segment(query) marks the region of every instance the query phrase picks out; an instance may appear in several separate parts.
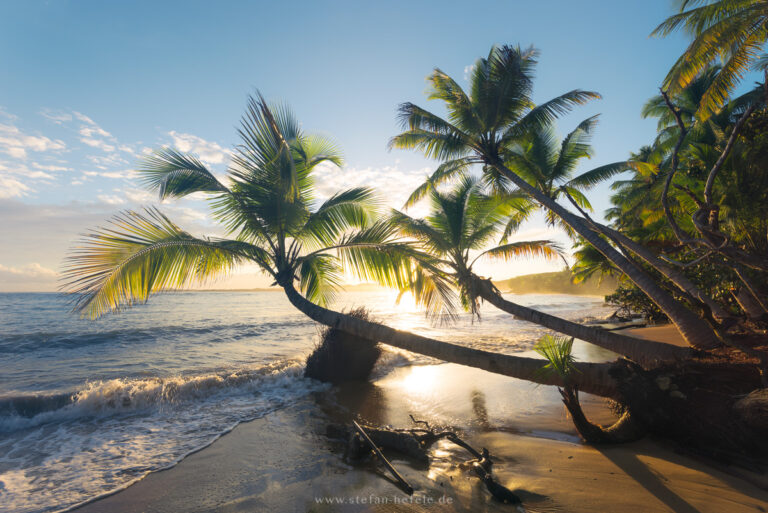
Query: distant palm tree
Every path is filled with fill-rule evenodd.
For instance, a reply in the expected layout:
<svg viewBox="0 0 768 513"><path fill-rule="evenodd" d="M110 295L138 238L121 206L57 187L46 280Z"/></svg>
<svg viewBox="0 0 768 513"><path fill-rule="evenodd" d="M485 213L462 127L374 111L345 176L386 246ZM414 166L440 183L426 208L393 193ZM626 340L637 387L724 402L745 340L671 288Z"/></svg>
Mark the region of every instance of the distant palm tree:
<svg viewBox="0 0 768 513"><path fill-rule="evenodd" d="M620 274L614 266L600 253L587 243L580 240L575 246L573 255L575 262L571 268L571 275L574 283L582 283L588 280L596 277L599 285L606 276L615 276Z"/></svg>
<svg viewBox="0 0 768 513"><path fill-rule="evenodd" d="M441 192L433 186L429 193L430 212L422 219L413 218L401 212L394 211L392 218L403 234L420 242L432 258L425 265L418 268L417 276L412 280L411 291L418 300L425 289L419 285L422 280L431 281L449 279L458 285L462 306L476 314L478 310L478 298L487 301L502 310L519 318L583 340L643 363L651 363L657 360L682 358L688 354L686 349L647 341L576 323L505 300L489 280L480 279L475 273L474 266L479 260L489 258L507 260L523 257L536 256L551 259L563 258L561 250L555 243L545 240L510 242L488 248L488 244L498 237L513 209L503 196L484 194L477 179L465 175L449 192ZM440 278L433 277L436 272Z"/></svg>
<svg viewBox="0 0 768 513"><path fill-rule="evenodd" d="M637 163L626 161L614 162L583 172L576 176L572 176L582 160L593 155L590 139L597 123L597 115L583 121L560 141L552 124L535 127L516 141L510 144L509 163L525 180L552 198L556 200L567 194L583 209L591 211L592 207L584 191L618 174L636 167ZM573 230L550 210L546 210L546 217L549 224L559 226L573 236Z"/></svg>
<svg viewBox="0 0 768 513"><path fill-rule="evenodd" d="M768 39L768 0L677 0L680 12L670 17L654 30L653 35L665 36L681 28L694 38L686 50L677 61L665 79L664 85L674 95L689 85L717 59L722 60L722 68L701 98L700 113L703 118L715 113L725 104L731 92L751 66L762 68L768 77L768 59L762 52Z"/></svg>
<svg viewBox="0 0 768 513"><path fill-rule="evenodd" d="M516 168L513 146L522 138L550 125L556 117L576 106L598 97L597 93L575 90L538 105L532 101L533 74L537 53L534 49L522 50L518 47L504 46L492 48L488 57L476 61L471 79L471 91L468 95L453 79L437 68L428 78L432 87L428 98L443 100L449 117L443 118L411 103L401 104L400 117L405 131L391 139L391 147L420 150L428 156L443 161L432 176L435 182L443 176L476 164L482 165L484 180L505 190L511 184L549 210L604 255L634 282L675 324L688 343L699 348L712 348L720 344L714 330L704 321L665 291L652 276L642 270L603 238L585 218L576 215L562 206L548 194L526 180L527 172Z"/></svg>
<svg viewBox="0 0 768 513"><path fill-rule="evenodd" d="M158 191L161 199L204 193L210 196L214 218L222 223L232 238L198 238L187 233L156 209L124 213L114 218L110 227L93 231L71 252L65 272L65 290L73 295L76 309L84 315L94 317L148 300L151 294L185 286L218 276L243 263L255 264L283 289L290 303L313 320L359 336L432 357L544 384L560 384L559 378L541 376L538 371L547 361L487 352L400 331L325 308L341 280L342 266L360 277L400 288L409 288L411 275L431 265L429 256L420 254L413 243L397 240L395 227L389 222L375 220L378 205L370 188L355 188L340 192L316 206L313 172L320 163L341 164L340 154L328 140L304 134L288 108L272 109L262 98L251 99L239 131L242 142L235 150L226 180L218 178L199 159L165 148L146 160L139 172L148 188ZM615 382L608 374L608 364L581 363L580 388L609 398L617 395ZM453 295L449 284L437 273L420 280L424 302L450 301Z"/></svg>

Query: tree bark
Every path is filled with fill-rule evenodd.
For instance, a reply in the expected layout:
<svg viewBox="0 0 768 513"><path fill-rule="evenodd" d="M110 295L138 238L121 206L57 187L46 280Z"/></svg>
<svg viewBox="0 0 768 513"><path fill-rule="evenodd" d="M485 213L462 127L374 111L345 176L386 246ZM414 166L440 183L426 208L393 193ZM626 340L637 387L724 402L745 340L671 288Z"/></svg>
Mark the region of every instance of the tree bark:
<svg viewBox="0 0 768 513"><path fill-rule="evenodd" d="M518 356L499 354L449 343L390 328L384 325L363 320L321 307L309 301L296 291L292 284L284 284L283 288L291 304L314 321L358 336L431 357L447 362L478 368L494 373L525 380L540 384L562 386L562 380L557 376L541 372L541 368L548 363L544 360ZM582 391L609 398L619 398L616 383L609 374L612 364L606 363L576 362L577 371L572 381Z"/></svg>
<svg viewBox="0 0 768 513"><path fill-rule="evenodd" d="M713 329L693 312L677 301L654 281L652 277L637 267L593 230L584 219L578 217L541 191L529 184L504 165L499 159L489 163L519 188L545 207L555 213L569 226L590 243L609 260L613 263L661 309L677 327L683 337L689 345L701 349L709 349L719 346L720 342Z"/></svg>
<svg viewBox="0 0 768 513"><path fill-rule="evenodd" d="M762 315L757 315L758 318L765 318L768 314L768 308L765 302L766 295L760 291L756 285L753 282L746 270L739 264L734 264L733 269L746 288L749 297L748 301L750 300L757 304L756 308L762 310Z"/></svg>
<svg viewBox="0 0 768 513"><path fill-rule="evenodd" d="M690 349L619 334L602 329L589 327L516 304L503 298L488 280L484 280L474 277L475 292L486 301L490 303L499 309L525 320L553 330L591 343L597 346L617 353L647 367L660 361L671 361L683 359L691 356Z"/></svg>
<svg viewBox="0 0 768 513"><path fill-rule="evenodd" d="M619 231L595 221L584 213L569 194L568 199L584 216L597 231L610 238L613 242L626 251L633 253L667 278L683 292L706 305L714 317L721 322L732 317L720 304L690 281L684 274L659 258L650 250L644 246L634 241Z"/></svg>
<svg viewBox="0 0 768 513"><path fill-rule="evenodd" d="M645 436L646 430L634 419L629 410L625 411L615 423L606 427L592 423L586 416L581 407L578 394L578 389L572 386L566 386L565 389L558 388L564 403L570 414L575 427L585 441L592 444L615 444L635 441Z"/></svg>

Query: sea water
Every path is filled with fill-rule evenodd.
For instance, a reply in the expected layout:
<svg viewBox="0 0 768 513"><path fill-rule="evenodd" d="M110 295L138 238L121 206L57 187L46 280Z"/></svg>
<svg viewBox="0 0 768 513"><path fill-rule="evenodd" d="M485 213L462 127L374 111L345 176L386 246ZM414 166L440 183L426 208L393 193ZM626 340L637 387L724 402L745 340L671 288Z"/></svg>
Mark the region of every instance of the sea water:
<svg viewBox="0 0 768 513"><path fill-rule="evenodd" d="M71 313L67 298L57 294L0 294L0 512L59 512L125 487L152 471L173 466L186 455L205 447L239 423L265 415L327 386L302 377L304 359L318 341L321 328L293 308L280 292L188 292L159 295L146 304L90 322ZM341 309L367 305L377 320L396 328L485 350L511 354L529 351L544 330L487 306L482 309L480 321L463 314L454 324L434 324L410 302L396 303L396 295L386 291L342 293L333 307ZM516 302L577 321L604 316L610 312L600 298L559 295L509 295ZM396 365L431 364L437 361L399 351L386 353L375 371L379 377Z"/></svg>

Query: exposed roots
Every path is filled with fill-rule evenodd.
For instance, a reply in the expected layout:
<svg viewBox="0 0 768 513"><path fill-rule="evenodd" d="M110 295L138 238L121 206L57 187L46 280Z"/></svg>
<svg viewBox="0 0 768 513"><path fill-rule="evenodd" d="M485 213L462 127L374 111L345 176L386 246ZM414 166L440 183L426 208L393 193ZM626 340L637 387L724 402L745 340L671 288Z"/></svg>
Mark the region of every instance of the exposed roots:
<svg viewBox="0 0 768 513"><path fill-rule="evenodd" d="M582 411L576 387L565 387L561 392L564 403L571 415L576 428L585 441L596 444L629 442L648 434L675 441L686 449L718 461L753 468L762 467L768 452L768 392L761 387L761 377L758 365L690 360L648 369L627 360L619 359L612 368L611 373L619 388L620 417L612 426L599 426L589 421Z"/></svg>
<svg viewBox="0 0 768 513"><path fill-rule="evenodd" d="M381 449L396 451L407 456L425 466L429 466L428 448L438 440L446 439L466 450L474 458L463 464L480 478L495 500L509 504L519 504L521 499L494 478L492 471L492 457L486 448L478 451L463 440L453 431L446 430L438 431L434 429L425 421L416 420L411 416L412 423L418 427L407 429L378 428L364 425L364 431L375 445ZM353 427L335 424L327 426L327 435L331 438L346 440L345 458L354 461L362 461L371 455L371 447Z"/></svg>
<svg viewBox="0 0 768 513"><path fill-rule="evenodd" d="M629 409L625 410L614 424L606 427L595 424L588 420L581 407L577 387L567 387L564 389L558 388L564 403L570 414L575 427L584 440L589 443L596 444L626 443L640 439L648 433L645 427L635 420Z"/></svg>

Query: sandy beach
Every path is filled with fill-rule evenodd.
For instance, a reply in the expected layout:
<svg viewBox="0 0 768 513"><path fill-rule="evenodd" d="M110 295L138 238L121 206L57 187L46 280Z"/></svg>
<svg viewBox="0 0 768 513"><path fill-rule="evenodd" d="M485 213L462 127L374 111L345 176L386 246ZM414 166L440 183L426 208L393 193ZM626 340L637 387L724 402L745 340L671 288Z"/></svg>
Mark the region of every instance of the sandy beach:
<svg viewBox="0 0 768 513"><path fill-rule="evenodd" d="M122 513L183 511L190 512L313 511L317 512L378 511L521 511L515 507L494 502L479 481L460 466L470 456L448 441L432 447L430 467L422 469L394 453L389 456L416 491L412 498L402 493L376 463L354 468L343 461L341 446L324 436L327 423L348 422L357 417L370 424L408 427L410 413L435 425L456 427L473 446L489 448L495 460L494 472L499 480L522 498L525 512L745 512L768 511L768 492L744 480L676 452L671 446L649 439L621 446L593 448L580 442L553 387L539 387L517 380L454 364L401 367L367 384L350 384L313 395L290 407L240 425L210 446L188 457L170 470L153 473L127 489L77 509L81 513L111 512ZM599 422L609 422L613 416L602 399L584 396L586 413ZM669 327L637 330L645 336L654 338Z"/></svg>

